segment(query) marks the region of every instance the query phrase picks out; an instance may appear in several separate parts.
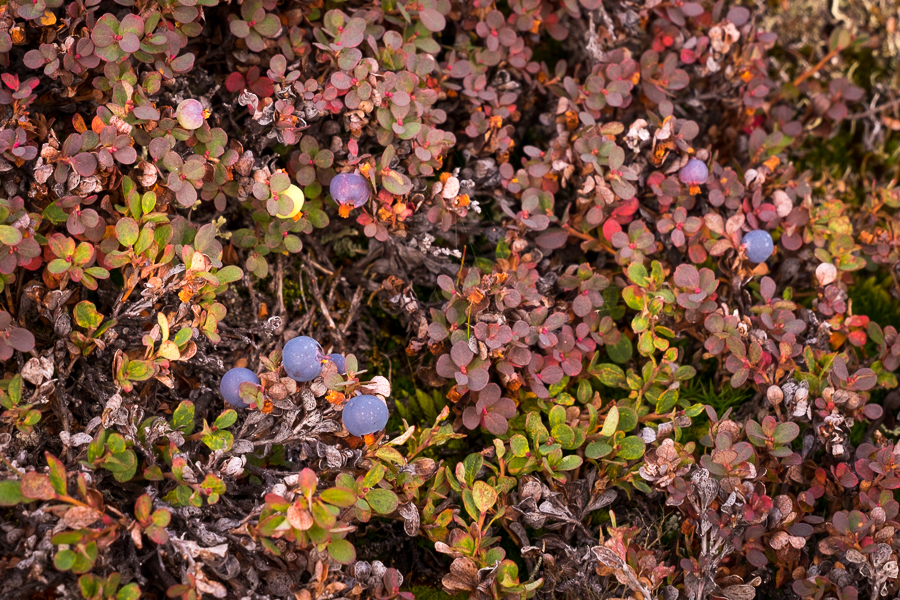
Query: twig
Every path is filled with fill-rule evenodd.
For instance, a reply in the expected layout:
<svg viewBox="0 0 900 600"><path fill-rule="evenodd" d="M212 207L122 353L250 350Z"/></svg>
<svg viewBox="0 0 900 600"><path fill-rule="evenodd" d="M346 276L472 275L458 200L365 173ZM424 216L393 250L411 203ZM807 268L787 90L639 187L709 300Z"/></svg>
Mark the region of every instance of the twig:
<svg viewBox="0 0 900 600"><path fill-rule="evenodd" d="M305 295L305 292L303 280L303 275L302 270L298 275L300 293L302 302L304 307L304 313L309 316L309 310Z"/></svg>
<svg viewBox="0 0 900 600"><path fill-rule="evenodd" d="M866 111L849 115L845 118L849 120L856 120L874 116L882 112L887 111L900 106L900 98L897 98L880 106L872 108Z"/></svg>
<svg viewBox="0 0 900 600"><path fill-rule="evenodd" d="M320 271L325 274L329 276L333 276L334 272L329 270L323 266L320 265L310 258L307 258L307 262Z"/></svg>
<svg viewBox="0 0 900 600"><path fill-rule="evenodd" d="M279 255L276 262L276 271L275 275L276 279L276 290L277 304L274 313L276 315L282 315L285 313L283 277L284 277L284 263L283 256Z"/></svg>
<svg viewBox="0 0 900 600"><path fill-rule="evenodd" d="M340 328L340 339L344 339L351 324L354 321L359 310L364 293L362 286L358 286L351 301L350 307L347 313L347 316L343 324Z"/></svg>
<svg viewBox="0 0 900 600"><path fill-rule="evenodd" d="M324 298L320 290L317 279L307 264L303 264L303 269L307 274L311 280L312 292L314 297L317 301L330 330L336 330L337 328L331 315Z"/></svg>
<svg viewBox="0 0 900 600"><path fill-rule="evenodd" d="M829 61L840 53L842 49L836 48L827 53L816 65L799 76L792 82L794 87L798 86L805 80L813 75L826 65L828 61Z"/></svg>

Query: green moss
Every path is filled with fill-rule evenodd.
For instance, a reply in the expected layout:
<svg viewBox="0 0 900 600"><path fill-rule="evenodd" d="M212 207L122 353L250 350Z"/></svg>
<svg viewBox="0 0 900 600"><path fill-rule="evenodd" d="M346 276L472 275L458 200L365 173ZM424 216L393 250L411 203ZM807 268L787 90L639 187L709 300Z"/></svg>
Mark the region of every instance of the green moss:
<svg viewBox="0 0 900 600"><path fill-rule="evenodd" d="M464 600L468 597L465 593L461 593L454 596L451 596L442 590L434 587L419 585L411 587L407 590L415 595L416 600Z"/></svg>
<svg viewBox="0 0 900 600"><path fill-rule="evenodd" d="M891 294L888 290L894 285L891 276L883 273L872 276L860 281L849 289L849 296L852 301L853 315L864 315L882 326L890 324L900 324L900 304Z"/></svg>

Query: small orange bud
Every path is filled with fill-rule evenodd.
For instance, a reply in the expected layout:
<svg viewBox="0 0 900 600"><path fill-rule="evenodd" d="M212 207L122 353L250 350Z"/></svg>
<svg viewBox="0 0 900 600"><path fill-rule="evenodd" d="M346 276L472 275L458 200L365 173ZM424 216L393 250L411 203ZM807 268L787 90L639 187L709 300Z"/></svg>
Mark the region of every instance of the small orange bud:
<svg viewBox="0 0 900 600"><path fill-rule="evenodd" d="M339 214L342 218L346 218L349 216L352 206L349 204L341 204L339 207Z"/></svg>

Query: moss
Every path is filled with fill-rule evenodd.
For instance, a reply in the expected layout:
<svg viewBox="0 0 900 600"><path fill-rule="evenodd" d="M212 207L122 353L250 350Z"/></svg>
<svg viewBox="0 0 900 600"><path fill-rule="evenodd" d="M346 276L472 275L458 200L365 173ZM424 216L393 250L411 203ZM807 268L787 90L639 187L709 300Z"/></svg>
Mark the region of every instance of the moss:
<svg viewBox="0 0 900 600"><path fill-rule="evenodd" d="M428 586L417 585L409 587L409 591L415 595L416 600L466 600L467 596L466 594L462 593L452 596L440 589Z"/></svg>

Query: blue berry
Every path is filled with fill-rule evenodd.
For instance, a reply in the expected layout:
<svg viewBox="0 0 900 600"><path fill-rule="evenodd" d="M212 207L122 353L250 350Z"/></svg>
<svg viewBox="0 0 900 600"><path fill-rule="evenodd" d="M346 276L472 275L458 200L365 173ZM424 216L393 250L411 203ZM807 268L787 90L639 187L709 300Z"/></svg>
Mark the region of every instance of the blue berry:
<svg viewBox="0 0 900 600"><path fill-rule="evenodd" d="M345 406L342 413L342 417L345 428L352 434L359 437L377 432L383 429L386 425L389 417L389 413L385 402L373 395L360 395L351 399Z"/></svg>
<svg viewBox="0 0 900 600"><path fill-rule="evenodd" d="M339 204L351 204L357 208L362 206L369 200L370 194L370 188L366 179L358 173L339 173L331 180L329 190L331 197Z"/></svg>
<svg viewBox="0 0 900 600"><path fill-rule="evenodd" d="M680 169L679 174L679 178L682 183L689 185L697 185L706 183L709 173L708 168L704 162L696 158L691 158L685 166Z"/></svg>
<svg viewBox="0 0 900 600"><path fill-rule="evenodd" d="M345 368L345 357L338 353L334 353L327 356L335 365L337 369L338 373L342 375L346 373Z"/></svg>
<svg viewBox="0 0 900 600"><path fill-rule="evenodd" d="M751 261L757 263L765 262L773 253L774 249L774 244L771 236L767 231L761 230L752 230L743 236L742 243L745 247L747 258Z"/></svg>
<svg viewBox="0 0 900 600"><path fill-rule="evenodd" d="M227 372L222 378L220 385L220 392L223 397L228 403L237 408L245 408L249 405L244 402L240 396L240 386L242 383L249 382L259 386L260 380L254 372L245 368L233 368Z"/></svg>
<svg viewBox="0 0 900 600"><path fill-rule="evenodd" d="M300 336L290 340L285 344L282 355L282 363L288 376L299 382L306 382L311 381L319 375L322 369L322 361L325 356L323 350L318 342L308 336Z"/></svg>

